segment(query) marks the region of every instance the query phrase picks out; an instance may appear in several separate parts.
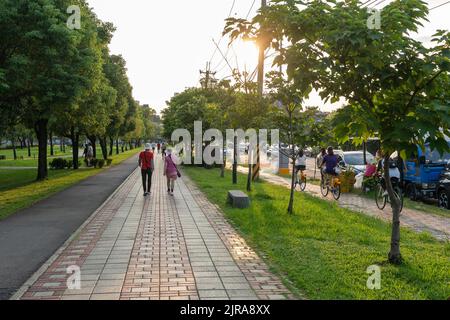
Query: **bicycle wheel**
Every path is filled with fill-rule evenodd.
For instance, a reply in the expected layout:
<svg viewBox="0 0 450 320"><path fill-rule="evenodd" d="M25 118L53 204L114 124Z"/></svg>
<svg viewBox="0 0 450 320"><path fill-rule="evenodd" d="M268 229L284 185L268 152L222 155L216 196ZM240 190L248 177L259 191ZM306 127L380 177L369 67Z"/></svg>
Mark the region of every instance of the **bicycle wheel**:
<svg viewBox="0 0 450 320"><path fill-rule="evenodd" d="M299 186L301 191L304 191L306 187L306 185L307 181L306 178L307 177L303 178L300 182Z"/></svg>
<svg viewBox="0 0 450 320"><path fill-rule="evenodd" d="M379 183L375 189L375 199L377 206L380 210L383 210L385 207L387 202L387 198L384 194L384 190L380 184Z"/></svg>
<svg viewBox="0 0 450 320"><path fill-rule="evenodd" d="M335 200L339 200L339 199L341 195L341 188L339 184L334 187L333 186L332 193L333 197Z"/></svg>
<svg viewBox="0 0 450 320"><path fill-rule="evenodd" d="M321 184L321 188L320 186L322 196L325 197L327 197L329 192L329 188L327 184L326 183L325 179L322 179Z"/></svg>
<svg viewBox="0 0 450 320"><path fill-rule="evenodd" d="M395 189L394 187L394 192L396 197L400 200L400 213L401 213L403 209L403 205L404 203L402 190L398 187L396 187Z"/></svg>

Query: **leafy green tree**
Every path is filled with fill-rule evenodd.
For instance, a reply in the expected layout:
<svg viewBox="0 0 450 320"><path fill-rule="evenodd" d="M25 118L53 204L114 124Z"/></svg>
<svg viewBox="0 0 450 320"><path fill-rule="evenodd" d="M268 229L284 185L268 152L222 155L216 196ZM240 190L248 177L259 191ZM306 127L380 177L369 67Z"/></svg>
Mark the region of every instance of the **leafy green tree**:
<svg viewBox="0 0 450 320"><path fill-rule="evenodd" d="M426 3L419 0L402 0L391 2L381 11L381 26L379 30L366 27L369 14L356 0L342 1L292 1L274 0L271 5L261 12L252 22L238 21L229 21L228 28L237 35L243 33L251 37L264 34L274 48L278 48L280 53L275 62L287 65L287 73L298 89L315 88L325 101L335 102L344 97L348 105L338 112L335 119L337 135L343 143L352 137L358 137L354 142L359 144L373 136L378 136L385 155L385 167L384 174L393 212L391 244L388 261L399 264L402 260L400 250L400 201L395 197L388 170L390 152L398 150L403 154L427 143L442 152L449 149L444 136L449 134L449 91L450 44L448 31L437 31L433 39L434 45L429 49L409 35L416 32L428 13ZM281 50L279 45L280 33L290 45Z"/></svg>
<svg viewBox="0 0 450 320"><path fill-rule="evenodd" d="M2 47L0 51L6 53L0 59L0 70L1 106L10 109L10 113L18 114L26 125L35 129L39 144L38 181L47 178L47 150L48 124L51 117L55 114L63 112L64 108L76 103L85 88L89 88L91 83L88 70L95 69L95 61L90 60L91 54L83 44L86 36L85 29L77 30L70 30L66 24L68 17L66 9L75 2L62 0L18 1L6 0L1 2L0 13L0 27L11 32L2 32L0 42Z"/></svg>
<svg viewBox="0 0 450 320"><path fill-rule="evenodd" d="M129 103L131 99L131 87L127 75L126 63L122 56L118 55L112 55L108 57L104 67L104 72L111 85L117 92L117 99L110 111L110 115L111 121L108 126L107 133L110 139L110 144L111 146L114 139L116 143L116 154L119 154L119 139L121 135L125 135L127 130L126 122L126 118L132 115L129 111ZM112 155L112 149L110 146L110 155Z"/></svg>
<svg viewBox="0 0 450 320"><path fill-rule="evenodd" d="M295 163L299 156L299 152L311 144L311 128L314 126L315 120L313 116L316 111L315 109L310 109L304 110L302 103L309 92L303 92L298 89L292 80L287 80L280 72L271 72L268 76L267 84L270 91L270 96L275 106L272 111L271 116L273 123L280 131L280 139L288 143L290 147L290 151L285 155L290 158L292 166L291 184L289 204L287 210L289 214L293 214L294 206L294 194L296 174ZM279 152L283 153L284 151L280 149Z"/></svg>

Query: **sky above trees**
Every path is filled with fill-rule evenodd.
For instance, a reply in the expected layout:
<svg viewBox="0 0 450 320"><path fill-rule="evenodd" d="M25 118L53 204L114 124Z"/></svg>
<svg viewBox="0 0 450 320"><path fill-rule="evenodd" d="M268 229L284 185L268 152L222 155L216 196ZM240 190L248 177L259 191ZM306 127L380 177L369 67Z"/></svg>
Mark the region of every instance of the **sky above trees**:
<svg viewBox="0 0 450 320"><path fill-rule="evenodd" d="M127 62L128 73L136 99L155 108L158 112L165 108L165 103L174 93L183 91L186 87L197 86L199 82L199 70L205 68L206 62L210 60L215 50L213 38L219 43L225 20L230 12L233 0L201 0L187 1L183 0L161 1L126 0L87 0L101 20L113 22L117 29L110 45L113 54L122 54ZM422 41L427 41L436 29L450 29L450 22L448 15L450 4L430 11L429 22L424 22L424 26L416 37ZM227 53L232 68L238 65L241 70L247 69L251 74L256 66L257 55L253 56L255 49L250 45L238 45ZM250 10L250 17L254 15L259 4L258 0L251 11L253 0L236 0L231 16L245 18ZM222 58L220 52L216 52L212 60L211 68L218 71L217 77L222 78L230 75L231 71ZM312 105L318 105L324 110L330 110L338 106L324 105L315 95L308 103ZM447 0L429 0L428 4L431 9ZM220 47L224 54L227 52L227 39L220 41ZM381 8L391 1L388 0L376 7ZM270 67L272 59L268 59L266 70ZM234 53L238 56L237 62Z"/></svg>

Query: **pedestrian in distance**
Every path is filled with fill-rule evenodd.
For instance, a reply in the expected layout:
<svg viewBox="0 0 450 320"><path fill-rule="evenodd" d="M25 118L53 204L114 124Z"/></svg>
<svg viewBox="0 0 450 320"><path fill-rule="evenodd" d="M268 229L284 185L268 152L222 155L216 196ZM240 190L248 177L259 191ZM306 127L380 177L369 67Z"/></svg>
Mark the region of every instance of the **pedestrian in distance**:
<svg viewBox="0 0 450 320"><path fill-rule="evenodd" d="M173 157L171 148L166 151L167 156L164 159L164 176L166 176L167 180L167 191L169 195L173 195L175 182L181 175L175 163L174 157Z"/></svg>
<svg viewBox="0 0 450 320"><path fill-rule="evenodd" d="M161 147L163 159L166 155L166 153L167 147L165 143L163 143Z"/></svg>
<svg viewBox="0 0 450 320"><path fill-rule="evenodd" d="M85 147L83 154L83 155L85 158L85 162L87 167L90 167L91 165L94 154L93 153L93 149L91 144L86 144Z"/></svg>
<svg viewBox="0 0 450 320"><path fill-rule="evenodd" d="M152 177L154 169L154 155L152 151L151 150L151 146L148 142L145 146L145 151L141 152L139 156L139 166L141 169L142 181L144 192L144 197L150 195L152 182Z"/></svg>
<svg viewBox="0 0 450 320"><path fill-rule="evenodd" d="M157 147L158 155L160 153L161 145L159 142L157 145Z"/></svg>

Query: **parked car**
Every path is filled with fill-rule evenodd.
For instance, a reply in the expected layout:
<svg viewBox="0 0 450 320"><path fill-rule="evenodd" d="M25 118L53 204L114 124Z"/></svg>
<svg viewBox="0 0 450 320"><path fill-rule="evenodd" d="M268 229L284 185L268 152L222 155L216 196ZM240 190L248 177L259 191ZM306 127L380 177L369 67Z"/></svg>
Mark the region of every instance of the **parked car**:
<svg viewBox="0 0 450 320"><path fill-rule="evenodd" d="M442 174L438 184L437 190L438 200L439 207L447 209L450 209L450 162L447 166L447 170Z"/></svg>
<svg viewBox="0 0 450 320"><path fill-rule="evenodd" d="M428 198L437 199L440 191L439 187L442 174L446 172L447 166L450 161L450 153L445 153L442 155L436 150L431 150L430 145L425 145L425 150L423 151L418 145L416 154L410 156L410 157L406 162L405 180L406 194L411 200L415 201L421 198ZM450 138L448 138L449 147L450 145Z"/></svg>
<svg viewBox="0 0 450 320"><path fill-rule="evenodd" d="M351 170L358 174L365 171L366 167L366 163L364 161L364 151L356 151L344 152L341 150L335 150L335 154L340 157L340 165L346 169ZM371 163L375 161L375 157L370 153L366 151L366 159L367 163Z"/></svg>

